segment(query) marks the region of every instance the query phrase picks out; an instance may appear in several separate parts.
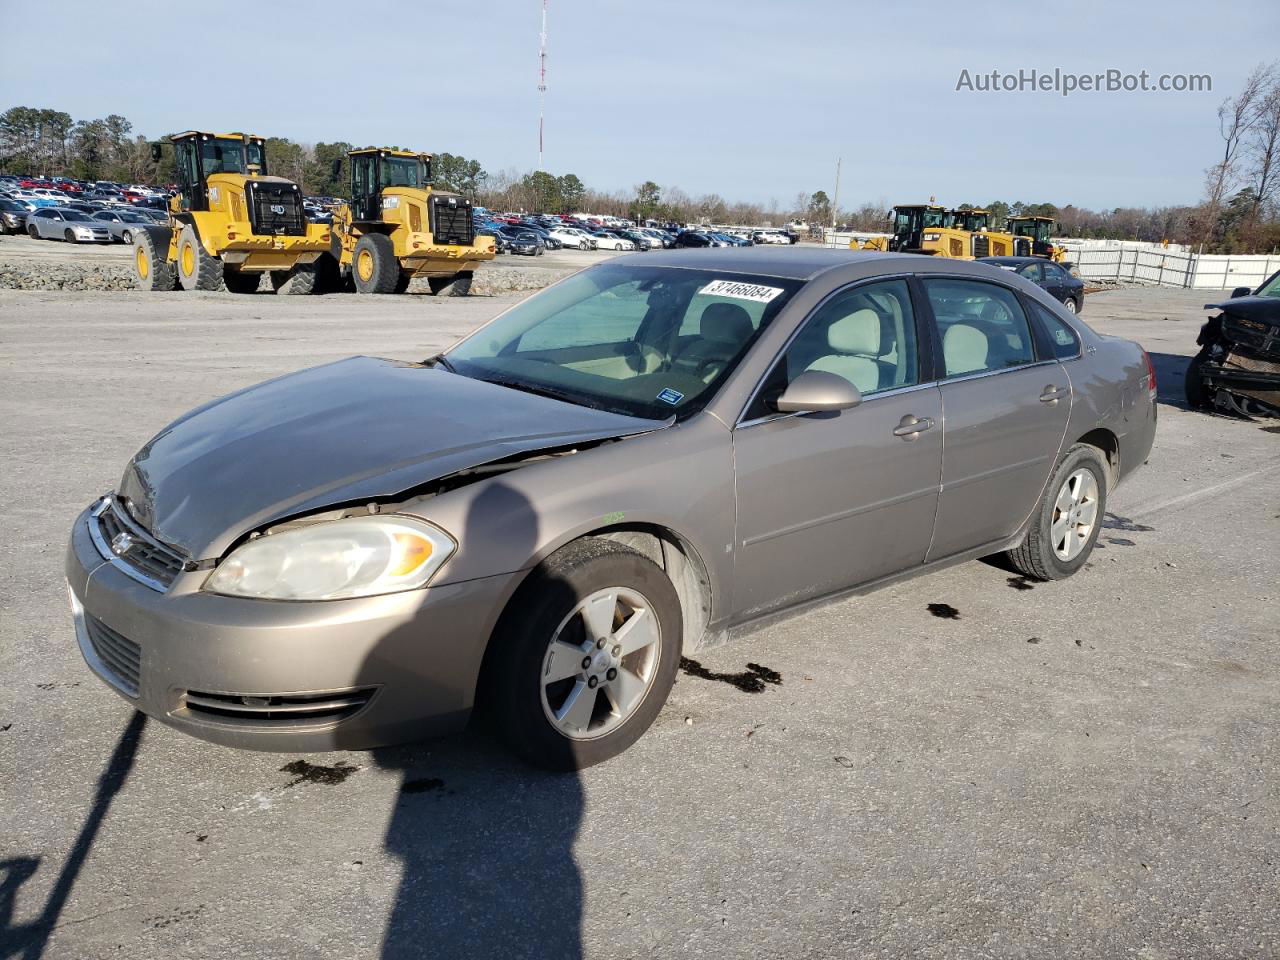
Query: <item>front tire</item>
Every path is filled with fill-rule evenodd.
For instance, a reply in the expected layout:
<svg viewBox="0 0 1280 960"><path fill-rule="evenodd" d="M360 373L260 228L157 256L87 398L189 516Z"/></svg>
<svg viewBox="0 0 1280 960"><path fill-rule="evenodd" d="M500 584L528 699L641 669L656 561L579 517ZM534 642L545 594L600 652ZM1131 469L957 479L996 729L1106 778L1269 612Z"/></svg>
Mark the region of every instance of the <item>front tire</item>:
<svg viewBox="0 0 1280 960"><path fill-rule="evenodd" d="M1077 315L1079 311L1079 306L1074 298L1069 298L1062 303L1068 312L1073 315Z"/></svg>
<svg viewBox="0 0 1280 960"><path fill-rule="evenodd" d="M167 239L163 248L159 246L155 237L150 231L141 231L136 236L136 241L133 246L133 263L135 288L156 292L171 292L178 288L175 265L167 260L168 244Z"/></svg>
<svg viewBox="0 0 1280 960"><path fill-rule="evenodd" d="M1042 581L1064 579L1079 570L1088 559L1099 535L1105 514L1109 472L1100 449L1086 444L1074 444L1059 462L1042 496L1023 542L1006 554L1013 566L1027 577Z"/></svg>
<svg viewBox="0 0 1280 960"><path fill-rule="evenodd" d="M41 239L38 229L33 225L29 225L27 231L32 240L37 240Z"/></svg>
<svg viewBox="0 0 1280 960"><path fill-rule="evenodd" d="M389 237L376 233L363 235L357 243L353 255L352 270L357 292L364 294L393 294L400 274L399 264L395 257L393 243Z"/></svg>
<svg viewBox="0 0 1280 960"><path fill-rule="evenodd" d="M589 537L572 543L547 559L530 575L505 612L486 657L484 708L490 709L502 739L531 763L552 770L577 770L612 758L630 746L648 729L666 701L676 676L681 653L682 616L677 594L663 570L639 552L611 540Z"/></svg>
<svg viewBox="0 0 1280 960"><path fill-rule="evenodd" d="M191 225L185 225L182 230L178 247L177 270L179 282L185 291L216 291L222 289L223 273L223 265L221 259L210 254L204 248Z"/></svg>
<svg viewBox="0 0 1280 960"><path fill-rule="evenodd" d="M79 242L71 229L67 229L64 233L64 240L69 243L77 243Z"/></svg>

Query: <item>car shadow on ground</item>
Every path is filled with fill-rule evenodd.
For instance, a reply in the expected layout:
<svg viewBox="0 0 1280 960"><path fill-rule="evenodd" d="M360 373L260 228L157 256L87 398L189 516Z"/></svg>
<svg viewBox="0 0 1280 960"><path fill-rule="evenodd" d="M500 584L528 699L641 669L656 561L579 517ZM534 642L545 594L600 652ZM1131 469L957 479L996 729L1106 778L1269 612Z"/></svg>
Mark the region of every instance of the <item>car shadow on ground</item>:
<svg viewBox="0 0 1280 960"><path fill-rule="evenodd" d="M1188 410L1185 393L1184 382L1186 370L1192 358L1188 356L1153 352L1148 354L1150 358L1156 374L1157 392L1157 399L1159 403Z"/></svg>
<svg viewBox="0 0 1280 960"><path fill-rule="evenodd" d="M136 711L120 734L110 759L100 775L91 808L65 859L43 907L31 922L15 926L13 920L17 896L22 885L37 872L40 862L39 858L17 857L0 862L0 957L36 960L43 955L49 939L69 899L74 886L114 800L132 771L147 717Z"/></svg>
<svg viewBox="0 0 1280 960"><path fill-rule="evenodd" d="M482 715L465 734L418 745L374 750L371 756L378 767L400 773L401 787L388 821L385 849L402 863L402 880L388 915L381 956L387 960L428 956L461 958L581 957L582 880L573 857L573 846L584 812L584 793L577 773L548 773L524 764L485 730L491 726ZM462 545L500 536L508 542L511 556L530 557L539 539L537 508L521 493L495 478L478 488L459 539ZM366 657L361 681L385 682L391 651L404 651L406 637L396 635L402 630L421 631L421 620L391 633ZM554 601L573 607L571 588L556 579L539 581L539 599L562 592Z"/></svg>

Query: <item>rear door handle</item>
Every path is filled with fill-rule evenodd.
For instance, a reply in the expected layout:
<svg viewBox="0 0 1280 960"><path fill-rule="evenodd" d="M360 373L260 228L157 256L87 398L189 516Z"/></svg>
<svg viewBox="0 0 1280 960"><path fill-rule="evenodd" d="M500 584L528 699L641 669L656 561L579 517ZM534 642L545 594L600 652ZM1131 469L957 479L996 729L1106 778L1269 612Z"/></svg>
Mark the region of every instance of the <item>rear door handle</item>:
<svg viewBox="0 0 1280 960"><path fill-rule="evenodd" d="M1041 402L1052 404L1067 396L1069 391L1065 388L1058 388L1052 385L1048 385L1044 389L1039 398Z"/></svg>
<svg viewBox="0 0 1280 960"><path fill-rule="evenodd" d="M893 435L908 441L914 440L918 434L934 427L934 422L930 417L918 418L912 415L906 415L900 421L898 426L894 428Z"/></svg>

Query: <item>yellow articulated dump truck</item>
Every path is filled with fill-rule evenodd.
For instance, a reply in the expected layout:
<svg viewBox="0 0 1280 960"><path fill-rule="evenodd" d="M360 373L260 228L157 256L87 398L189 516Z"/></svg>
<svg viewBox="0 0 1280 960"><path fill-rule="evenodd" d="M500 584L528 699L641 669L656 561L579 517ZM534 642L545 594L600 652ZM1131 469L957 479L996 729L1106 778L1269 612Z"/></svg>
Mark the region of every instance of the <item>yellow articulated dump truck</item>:
<svg viewBox="0 0 1280 960"><path fill-rule="evenodd" d="M477 265L496 256L493 237L475 235L470 200L431 187L431 155L386 148L370 148L351 151L346 157L350 170L351 200L334 211L330 252L336 260L344 282L352 282L357 292L381 294L404 292L414 277L425 277L433 294L468 295ZM334 162L334 179L340 174L341 158Z"/></svg>
<svg viewBox="0 0 1280 960"><path fill-rule="evenodd" d="M850 245L859 249L916 253L954 259L970 260L982 257L1013 255L1014 237L989 231L989 211L979 209L953 210L931 203L894 206L891 236L871 238L858 246L856 241Z"/></svg>
<svg viewBox="0 0 1280 960"><path fill-rule="evenodd" d="M330 232L327 225L310 223L304 213L301 189L291 181L267 174L264 140L258 136L190 131L169 137L175 153L179 191L170 201L168 226L153 226L134 235L134 268L136 285L141 289L163 291L178 289L213 291L224 287L235 294L256 292L263 273L268 273L277 294L308 294L314 292L318 259L330 249ZM152 156L159 160L161 147L153 143Z"/></svg>

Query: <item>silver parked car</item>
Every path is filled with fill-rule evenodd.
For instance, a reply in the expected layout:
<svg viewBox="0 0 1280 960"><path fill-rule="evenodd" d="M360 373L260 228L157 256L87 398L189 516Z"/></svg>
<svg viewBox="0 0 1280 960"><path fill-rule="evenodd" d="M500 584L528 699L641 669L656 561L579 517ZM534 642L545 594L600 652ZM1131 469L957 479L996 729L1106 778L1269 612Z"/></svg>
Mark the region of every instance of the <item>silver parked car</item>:
<svg viewBox="0 0 1280 960"><path fill-rule="evenodd" d="M76 243L83 242L94 242L111 243L111 236L106 225L94 220L88 215L80 211L65 207L45 207L30 213L26 219L26 230L33 239L53 239Z"/></svg>
<svg viewBox="0 0 1280 960"><path fill-rule="evenodd" d="M363 748L459 729L478 706L522 755L549 768L578 768L616 755L643 734L667 699L681 656L803 604L877 587L968 559L1003 552L1028 578L1063 579L1083 567L1098 536L1110 491L1148 458L1156 426L1154 369L1139 345L1096 333L1031 282L986 265L908 255L762 248L674 251L619 258L574 275L516 305L439 356L420 362L357 357L281 377L202 406L160 431L128 464L117 489L90 505L74 523L66 565L78 644L91 669L137 708L198 738L270 751Z"/></svg>
<svg viewBox="0 0 1280 960"><path fill-rule="evenodd" d="M111 209L100 211L92 215L92 219L107 228L113 241L127 243L133 243L134 234L142 231L145 226L157 222L151 218L140 213L125 209Z"/></svg>

